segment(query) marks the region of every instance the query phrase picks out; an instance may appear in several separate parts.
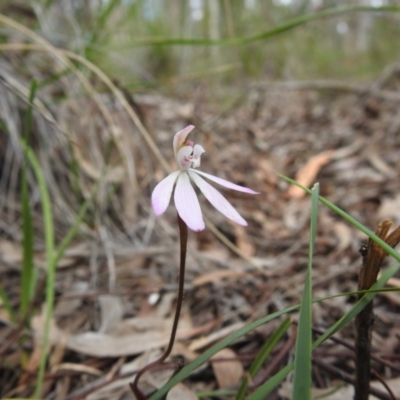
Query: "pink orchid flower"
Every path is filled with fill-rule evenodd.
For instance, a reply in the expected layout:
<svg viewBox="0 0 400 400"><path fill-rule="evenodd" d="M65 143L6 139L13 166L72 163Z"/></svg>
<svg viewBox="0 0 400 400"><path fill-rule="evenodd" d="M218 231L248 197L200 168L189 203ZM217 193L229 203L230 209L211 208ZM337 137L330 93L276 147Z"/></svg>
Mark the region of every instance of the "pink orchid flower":
<svg viewBox="0 0 400 400"><path fill-rule="evenodd" d="M212 186L201 177L204 177L221 185L231 189L251 194L259 194L248 188L234 184L228 181L195 169L200 166L201 156L205 151L201 145L192 142L186 139L189 133L194 129L194 125L190 125L174 135L173 142L173 146L176 160L180 170L171 173L158 184L153 191L152 196L152 205L156 215L159 216L165 212L169 204L173 189L176 183L174 195L174 200L177 211L179 215L189 228L195 231L202 231L205 227L199 202L190 180L193 181L204 195L215 208L228 218L243 226L247 226L247 223L226 199Z"/></svg>

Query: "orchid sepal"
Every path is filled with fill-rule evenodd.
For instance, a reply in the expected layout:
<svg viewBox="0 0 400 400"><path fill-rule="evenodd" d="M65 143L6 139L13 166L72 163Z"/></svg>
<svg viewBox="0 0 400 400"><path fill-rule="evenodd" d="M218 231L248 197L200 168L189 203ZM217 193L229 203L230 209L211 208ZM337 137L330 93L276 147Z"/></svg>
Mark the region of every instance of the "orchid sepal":
<svg viewBox="0 0 400 400"><path fill-rule="evenodd" d="M202 171L196 170L195 172L199 175L203 176L221 185L230 189L246 193L253 194L259 194L259 192L257 192L249 188L235 184L229 181L204 172Z"/></svg>
<svg viewBox="0 0 400 400"><path fill-rule="evenodd" d="M175 183L181 171L175 171L169 175L157 184L152 193L151 199L154 212L158 216L162 215L166 210L170 202L170 200Z"/></svg>

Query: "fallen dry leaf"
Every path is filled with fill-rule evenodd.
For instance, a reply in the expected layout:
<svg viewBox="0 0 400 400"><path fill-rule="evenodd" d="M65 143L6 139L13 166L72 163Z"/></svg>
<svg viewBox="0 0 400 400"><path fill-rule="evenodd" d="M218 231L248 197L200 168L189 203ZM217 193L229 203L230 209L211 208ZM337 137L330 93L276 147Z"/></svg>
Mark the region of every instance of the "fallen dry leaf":
<svg viewBox="0 0 400 400"><path fill-rule="evenodd" d="M105 333L90 331L70 336L67 343L67 348L76 352L96 357L118 357L128 355L139 354L149 350L159 348L164 346L168 343L172 322L171 318L158 320L151 317L142 317L124 320L116 327L113 333ZM192 327L188 318L181 318L177 334L178 339L186 338L191 332Z"/></svg>
<svg viewBox="0 0 400 400"><path fill-rule="evenodd" d="M211 363L219 388L226 388L231 387L239 383L244 374L244 369L241 362L238 360L234 351L226 347L214 355L211 359ZM226 361L218 361L223 359L226 359Z"/></svg>
<svg viewBox="0 0 400 400"><path fill-rule="evenodd" d="M122 319L123 315L123 306L121 298L119 296L111 295L101 295L98 299L100 305L101 315L101 324L99 332L104 333L112 333L118 325Z"/></svg>
<svg viewBox="0 0 400 400"><path fill-rule="evenodd" d="M328 150L321 153L315 156L310 158L308 162L297 172L295 179L297 182L306 187L309 187L314 181L318 173L323 166L330 162L333 156L334 152L333 150ZM288 195L292 198L300 198L304 196L306 192L297 186L293 185L288 188Z"/></svg>
<svg viewBox="0 0 400 400"><path fill-rule="evenodd" d="M181 383L179 383L171 389L166 398L168 400L198 400L198 396L191 390L188 387Z"/></svg>

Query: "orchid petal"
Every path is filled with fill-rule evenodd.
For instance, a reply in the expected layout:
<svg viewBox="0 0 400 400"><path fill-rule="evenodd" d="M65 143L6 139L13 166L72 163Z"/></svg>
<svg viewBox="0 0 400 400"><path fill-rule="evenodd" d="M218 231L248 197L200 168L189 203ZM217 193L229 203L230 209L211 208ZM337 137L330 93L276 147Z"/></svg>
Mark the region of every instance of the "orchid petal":
<svg viewBox="0 0 400 400"><path fill-rule="evenodd" d="M190 132L194 129L194 125L190 125L178 132L174 135L173 142L173 146L175 157L177 157L177 154L180 148L183 144L185 142L186 138Z"/></svg>
<svg viewBox="0 0 400 400"><path fill-rule="evenodd" d="M182 171L175 171L169 175L157 184L152 193L152 197L151 198L154 211L157 216L163 214L166 210L170 201L171 196L175 182L181 172Z"/></svg>
<svg viewBox="0 0 400 400"><path fill-rule="evenodd" d="M192 171L213 181L223 186L234 190L251 194L259 194L259 192L256 192L246 187L240 186L228 181L218 177L196 170L197 171L192 170Z"/></svg>
<svg viewBox="0 0 400 400"><path fill-rule="evenodd" d="M200 231L204 229L205 225L203 220L199 202L196 194L190 182L188 174L185 172L181 172L178 178L174 194L174 199L176 208L179 215L189 228L195 231Z"/></svg>
<svg viewBox="0 0 400 400"><path fill-rule="evenodd" d="M192 171L188 171L189 175L210 203L220 212L228 218L241 225L247 226L247 222L243 219L233 206L223 197L223 195L207 182L199 176L197 175L197 171L190 170Z"/></svg>

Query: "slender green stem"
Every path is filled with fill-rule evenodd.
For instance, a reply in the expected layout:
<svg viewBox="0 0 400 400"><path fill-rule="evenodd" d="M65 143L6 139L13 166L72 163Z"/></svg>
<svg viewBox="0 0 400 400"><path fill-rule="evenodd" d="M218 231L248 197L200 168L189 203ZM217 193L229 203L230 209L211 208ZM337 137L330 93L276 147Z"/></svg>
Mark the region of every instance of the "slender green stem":
<svg viewBox="0 0 400 400"><path fill-rule="evenodd" d="M188 231L187 226L178 213L177 215L180 235L180 267L179 274L178 295L174 319L169 342L167 347L163 354L157 359L144 367L136 375L134 381L130 385L131 389L137 400L146 400L147 396L138 388L138 383L140 378L144 373L158 365L161 365L171 353L175 341L184 295L184 286L185 268L187 249L187 243Z"/></svg>
<svg viewBox="0 0 400 400"><path fill-rule="evenodd" d="M23 158L21 180L21 209L22 219L23 241L23 255L21 281L21 296L20 309L19 313L21 318L23 317L27 310L33 294L35 281L34 276L34 269L33 260L34 246L33 239L34 235L33 230L33 221L30 207L30 203L28 179L28 159L26 150L24 147L23 154ZM24 141L27 147L29 145L32 120L32 109L37 85L35 80L33 80L31 86L29 98L29 104L25 119L24 130Z"/></svg>
<svg viewBox="0 0 400 400"><path fill-rule="evenodd" d="M49 345L49 340L50 324L54 306L55 288L55 272L56 266L54 263L54 247L55 247L53 219L50 196L47 188L45 179L37 158L32 150L23 141L24 150L33 169L40 192L43 211L43 222L45 234L45 243L47 270L46 297L45 303L46 305L44 329L42 344L42 351L34 395L35 398L40 398L42 389Z"/></svg>

